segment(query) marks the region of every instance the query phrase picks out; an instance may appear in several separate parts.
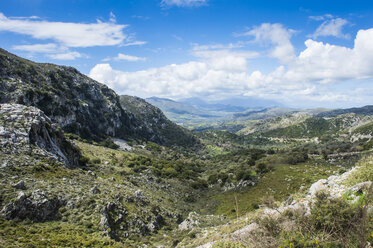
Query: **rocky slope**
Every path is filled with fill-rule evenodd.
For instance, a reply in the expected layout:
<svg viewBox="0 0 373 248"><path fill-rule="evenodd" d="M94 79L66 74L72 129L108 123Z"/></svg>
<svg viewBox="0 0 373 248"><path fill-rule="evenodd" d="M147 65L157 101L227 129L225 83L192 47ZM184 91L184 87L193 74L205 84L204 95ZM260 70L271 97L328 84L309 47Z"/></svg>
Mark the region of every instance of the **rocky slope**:
<svg viewBox="0 0 373 248"><path fill-rule="evenodd" d="M42 111L34 107L29 107L17 104L0 104L0 152L7 154L12 154L29 153L35 155L52 158L62 162L69 168L77 167L79 163L80 153L70 142L66 140L63 134L54 123L53 125L51 121Z"/></svg>
<svg viewBox="0 0 373 248"><path fill-rule="evenodd" d="M361 115L373 115L373 107L372 105L368 105L363 107L357 108L339 109L327 111L322 112L318 114L318 116L323 117L335 117L342 114L353 113Z"/></svg>
<svg viewBox="0 0 373 248"><path fill-rule="evenodd" d="M145 105L144 101L138 98L128 101L122 100L122 105L117 94L106 86L82 74L72 67L60 66L49 64L37 63L20 58L0 48L0 103L14 103L37 107L41 110L55 123L59 124L65 132L76 134L86 139L102 140L109 136L125 139L136 139L153 141L160 144L175 145L183 144L192 145L195 141L191 135L173 124L157 110L157 114L160 118L154 118L154 107L149 104ZM179 134L173 140L165 136L167 132L158 132L170 126ZM139 113L135 105L140 103L145 106ZM152 120L146 124L146 116L151 116ZM136 104L132 106L125 106L128 104ZM134 103L135 99L139 103Z"/></svg>
<svg viewBox="0 0 373 248"><path fill-rule="evenodd" d="M77 134L84 138L90 138L99 139L106 136L122 136L131 134L131 124L128 115L121 109L118 97L114 92L106 86L95 81L80 73L75 69L71 67L35 63L18 57L0 49L0 103L16 103L36 107L43 111L52 121L59 124L65 131Z"/></svg>
<svg viewBox="0 0 373 248"><path fill-rule="evenodd" d="M136 133L147 140L152 141L156 143L168 146L174 145L185 146L192 146L198 143L194 137L191 132L177 125L169 120L163 113L160 109L150 104L146 101L138 97L128 96L120 96L120 102L123 109L127 112L131 113L133 117L134 127Z"/></svg>
<svg viewBox="0 0 373 248"><path fill-rule="evenodd" d="M334 175L326 179L322 179L312 184L306 193L291 196L287 201L280 203L273 202L252 213L229 224L209 229L198 230L201 234L193 244L182 243L179 247L196 247L200 248L223 247L308 247L371 247L373 224L370 220L373 215L373 182L372 157L369 157L351 170L340 175ZM358 229L360 234L355 236Z"/></svg>

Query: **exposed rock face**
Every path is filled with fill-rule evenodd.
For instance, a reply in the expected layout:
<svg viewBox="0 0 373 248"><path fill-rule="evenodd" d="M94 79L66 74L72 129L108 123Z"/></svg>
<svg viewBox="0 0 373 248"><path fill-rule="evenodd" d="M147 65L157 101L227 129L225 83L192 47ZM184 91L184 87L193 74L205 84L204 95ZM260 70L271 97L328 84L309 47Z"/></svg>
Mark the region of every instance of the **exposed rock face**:
<svg viewBox="0 0 373 248"><path fill-rule="evenodd" d="M100 224L105 230L107 230L110 237L116 240L119 240L119 233L117 233L121 230L127 230L128 226L128 224L126 220L126 217L128 214L127 210L122 206L118 206L120 205L111 202L106 205L102 211L103 215L101 219Z"/></svg>
<svg viewBox="0 0 373 248"><path fill-rule="evenodd" d="M82 74L72 67L61 66L37 63L18 57L0 48L0 103L15 103L39 108L55 123L62 127L66 132L76 134L86 139L103 140L109 136L124 139L133 138L152 141L164 145L179 145L189 146L197 142L192 134L168 120L159 109L151 105L140 98L128 97L120 100L118 95L108 87Z"/></svg>
<svg viewBox="0 0 373 248"><path fill-rule="evenodd" d="M67 167L72 168L78 165L80 156L80 152L69 142L64 138L63 134L56 126L52 124L50 119L40 110L34 107L29 107L17 104L0 104L0 151L6 153L32 152L39 155L52 157L60 161L64 162Z"/></svg>
<svg viewBox="0 0 373 248"><path fill-rule="evenodd" d="M27 188L25 182L22 180L17 183L12 185L13 187L17 189L26 190Z"/></svg>
<svg viewBox="0 0 373 248"><path fill-rule="evenodd" d="M33 221L40 222L57 219L59 218L59 214L58 210L65 204L65 201L57 197L47 197L44 192L36 191L31 196L27 196L22 190L14 202L7 205L2 209L1 213L3 217L9 220L13 219L17 219L22 220L29 219Z"/></svg>
<svg viewBox="0 0 373 248"><path fill-rule="evenodd" d="M75 69L71 67L35 63L18 57L5 51L0 48L0 103L17 103L29 106L34 106L40 109L54 122L59 124L65 131L77 134L84 138L98 138L108 136L122 136L129 135L131 129L128 115L124 112L120 105L118 97L113 90L109 89L106 85L101 84L80 73Z"/></svg>

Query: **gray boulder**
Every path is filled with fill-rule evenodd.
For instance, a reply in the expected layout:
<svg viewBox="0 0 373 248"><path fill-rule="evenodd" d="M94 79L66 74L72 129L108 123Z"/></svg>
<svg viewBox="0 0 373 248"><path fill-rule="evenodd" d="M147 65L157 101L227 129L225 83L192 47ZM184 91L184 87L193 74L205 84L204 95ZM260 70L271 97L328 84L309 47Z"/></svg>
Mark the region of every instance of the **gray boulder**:
<svg viewBox="0 0 373 248"><path fill-rule="evenodd" d="M22 180L17 183L12 185L13 187L17 189L26 190L27 188L25 182Z"/></svg>
<svg viewBox="0 0 373 248"><path fill-rule="evenodd" d="M60 216L59 212L59 208L65 205L65 201L57 197L49 197L43 192L39 191L33 192L31 196L27 196L22 190L16 199L13 203L8 204L2 209L1 213L2 217L9 220L16 219L23 220L28 219L37 222L45 222L45 221L58 219Z"/></svg>

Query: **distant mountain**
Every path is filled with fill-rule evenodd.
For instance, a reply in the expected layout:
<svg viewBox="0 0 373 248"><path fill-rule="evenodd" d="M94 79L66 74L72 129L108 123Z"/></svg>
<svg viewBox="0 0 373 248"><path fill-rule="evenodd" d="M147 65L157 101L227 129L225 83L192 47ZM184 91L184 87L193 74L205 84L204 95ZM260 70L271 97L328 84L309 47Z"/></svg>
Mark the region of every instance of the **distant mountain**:
<svg viewBox="0 0 373 248"><path fill-rule="evenodd" d="M259 110L249 110L245 112L240 113L236 113L231 116L230 119L235 120L242 120L240 121L247 120L257 120L270 118L284 115L296 112L296 110L286 108L278 107L276 108L267 108Z"/></svg>
<svg viewBox="0 0 373 248"><path fill-rule="evenodd" d="M334 117L342 114L353 113L363 115L373 115L373 105L368 105L363 107L357 108L339 109L327 111L323 112L318 114L318 116L323 117Z"/></svg>
<svg viewBox="0 0 373 248"><path fill-rule="evenodd" d="M277 102L270 100L261 99L250 97L243 97L237 96L237 97L218 100L205 101L202 99L196 97L183 99L179 100L179 102L198 108L203 109L215 111L220 111L236 113L239 112L243 112L249 109L256 109L269 108L281 106L281 104Z"/></svg>
<svg viewBox="0 0 373 248"><path fill-rule="evenodd" d="M263 106L279 106L281 105L273 101L270 101L244 97L230 98L222 100L206 101L197 97L187 98L176 101L164 98L153 97L145 99L150 103L163 111L167 117L176 122L185 125L193 125L203 123L209 123L218 121L222 121L226 119L235 119L235 114L243 116L251 111L263 111ZM270 115L271 118L274 115Z"/></svg>
<svg viewBox="0 0 373 248"><path fill-rule="evenodd" d="M214 119L219 118L225 115L225 113L216 111L211 111L183 103L164 98L151 97L146 99L147 102L157 107L162 110L165 115L171 120L179 124L186 125L184 124L195 123L208 122Z"/></svg>
<svg viewBox="0 0 373 248"><path fill-rule="evenodd" d="M246 97L238 96L236 97L228 98L217 100L204 101L204 100L196 97L183 99L178 102L180 102L191 105L209 109L221 110L221 108L226 108L227 113L231 108L233 112L240 112L244 111L249 108L269 108L282 106L283 105L275 101L250 97Z"/></svg>

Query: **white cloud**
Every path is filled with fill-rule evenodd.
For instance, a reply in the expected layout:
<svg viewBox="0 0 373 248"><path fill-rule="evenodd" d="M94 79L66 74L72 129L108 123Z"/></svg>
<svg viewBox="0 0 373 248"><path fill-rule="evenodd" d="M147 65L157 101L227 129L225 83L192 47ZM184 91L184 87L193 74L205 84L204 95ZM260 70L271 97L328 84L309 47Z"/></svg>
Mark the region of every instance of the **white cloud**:
<svg viewBox="0 0 373 248"><path fill-rule="evenodd" d="M333 18L333 15L329 14L324 14L326 15L318 16L309 16L309 19L317 21L321 21L326 19L330 19Z"/></svg>
<svg viewBox="0 0 373 248"><path fill-rule="evenodd" d="M44 44L22 45L16 45L12 47L15 50L25 51L31 53L32 55L36 53L42 53L47 57L52 59L61 60L74 60L77 58L88 57L76 51L70 51L69 48L52 43L46 43L48 44Z"/></svg>
<svg viewBox="0 0 373 248"><path fill-rule="evenodd" d="M109 23L101 22L87 24L79 23L57 22L52 22L34 19L21 19L7 18L4 14L0 13L0 31L5 31L27 35L40 40L47 40L51 39L67 47L82 47L105 46L119 45L128 40L128 36L122 30L128 26L126 25L121 25L110 22Z"/></svg>
<svg viewBox="0 0 373 248"><path fill-rule="evenodd" d="M204 94L216 94L235 93L244 92L246 77L246 72L230 68L223 64L211 62L203 62L193 61L188 63L176 65L174 64L163 67L134 72L126 72L115 70L108 64L98 64L91 70L89 76L97 80L106 84L110 87L114 89L120 94L129 94L143 96L143 97L155 95L169 97L185 97Z"/></svg>
<svg viewBox="0 0 373 248"><path fill-rule="evenodd" d="M133 62L141 61L145 61L147 59L143 57L140 57L119 53L116 57L112 58L107 58L102 61L108 61L113 60L117 61L122 60Z"/></svg>
<svg viewBox="0 0 373 248"><path fill-rule="evenodd" d="M112 12L110 12L110 16L109 21L113 23L117 22L116 21L116 17L114 13Z"/></svg>
<svg viewBox="0 0 373 248"><path fill-rule="evenodd" d="M342 101L353 100L357 103L357 98L351 98L347 93L343 94L339 94L332 92L322 92L319 88L328 87L327 84L344 82L348 81L356 83L359 79L373 78L373 45L371 41L373 38L373 29L361 30L357 33L353 49L345 47L327 44L308 39L305 43L306 49L300 53L293 63L289 64L287 69L283 66L279 66L276 70L271 73L265 75L258 71L251 73L248 83L248 87L254 89L260 85L261 89L260 93L256 92L256 94L269 95L278 95L280 98L287 94L293 96L299 96L304 95L309 99L327 101L328 96L330 101L337 101L337 99Z"/></svg>
<svg viewBox="0 0 373 248"><path fill-rule="evenodd" d="M48 57L57 60L75 60L76 58L80 58L84 56L78 52L74 51L75 52L58 53L54 54L50 54L46 55Z"/></svg>
<svg viewBox="0 0 373 248"><path fill-rule="evenodd" d="M208 0L162 0L161 3L162 6L169 6L186 7L192 7L199 6L207 4Z"/></svg>
<svg viewBox="0 0 373 248"><path fill-rule="evenodd" d="M306 47L298 56L294 56L293 61L285 66L279 66L272 72L267 74L260 71L248 72L247 59L255 56L238 51L224 50L191 50L201 60L177 65L173 64L167 66L134 72L126 72L114 69L108 64L98 64L91 70L89 75L93 78L108 85L120 94L138 95L144 97L155 96L179 98L192 96L209 97L233 96L245 93L245 95L278 100L294 106L306 106L311 103L326 104L340 104L344 102L349 102L357 104L368 104L373 94L372 91L361 86L359 91L333 90L335 82L352 85L373 77L373 29L358 31L353 48L343 47L315 41L310 39L305 42ZM271 37L270 41L275 47L283 43Z"/></svg>
<svg viewBox="0 0 373 248"><path fill-rule="evenodd" d="M120 45L125 47L128 46L139 46L147 44L147 42L145 41L133 41L135 42L131 42Z"/></svg>
<svg viewBox="0 0 373 248"><path fill-rule="evenodd" d="M255 27L243 35L250 36L255 36L255 41L264 44L269 43L275 47L268 53L271 57L279 59L283 63L288 63L294 60L295 56L294 48L290 40L291 37L294 32L293 30L284 28L281 24L275 23L277 24L263 23L261 26Z"/></svg>
<svg viewBox="0 0 373 248"><path fill-rule="evenodd" d="M343 38L347 39L351 37L347 34L344 34L342 30L345 25L348 24L348 21L344 19L340 18L336 18L334 19L328 19L324 21L310 37L316 39L321 36L333 36L339 38Z"/></svg>
<svg viewBox="0 0 373 248"><path fill-rule="evenodd" d="M65 47L58 46L57 44L52 43L48 43L46 44L42 44L24 45L16 45L12 47L14 50L18 50L25 51L33 53L54 53L58 51L63 51L68 49Z"/></svg>

